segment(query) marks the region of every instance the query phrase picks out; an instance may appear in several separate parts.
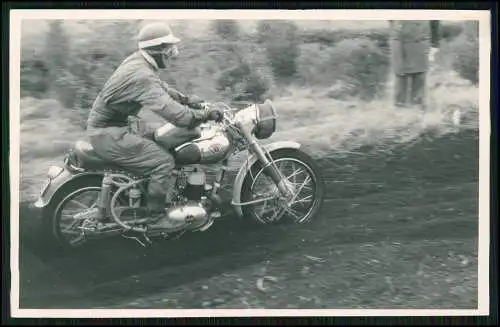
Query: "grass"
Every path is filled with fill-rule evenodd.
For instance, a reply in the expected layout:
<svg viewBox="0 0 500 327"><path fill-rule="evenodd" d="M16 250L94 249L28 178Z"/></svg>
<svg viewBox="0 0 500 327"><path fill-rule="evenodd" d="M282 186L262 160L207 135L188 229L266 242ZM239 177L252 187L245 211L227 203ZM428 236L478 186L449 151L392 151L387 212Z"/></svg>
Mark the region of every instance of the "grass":
<svg viewBox="0 0 500 327"><path fill-rule="evenodd" d="M381 99L370 102L361 102L355 99L343 101L328 98L325 89L300 89L296 87L289 87L273 100L278 111L279 117L277 133L263 143L284 140L295 140L302 143L317 157L329 156L343 157L360 153L359 149L364 146L371 146L377 151L390 152L393 147L414 142L424 133L431 131L440 135L457 132L459 129L478 129L478 89L470 85L451 72L441 72L431 77L431 83L441 85L433 90L430 97L434 105L433 110L423 114L416 110L395 110L389 100ZM49 165L61 163L64 152L72 146L77 139L85 138L84 130L80 126L81 122L72 111L62 107L57 101L48 99L42 100L24 98L21 102L21 181L20 188L22 201L32 201L37 195L40 183ZM458 129L451 123L449 109L459 107L463 117L462 123ZM146 112L144 116L149 121L158 124L158 117Z"/></svg>

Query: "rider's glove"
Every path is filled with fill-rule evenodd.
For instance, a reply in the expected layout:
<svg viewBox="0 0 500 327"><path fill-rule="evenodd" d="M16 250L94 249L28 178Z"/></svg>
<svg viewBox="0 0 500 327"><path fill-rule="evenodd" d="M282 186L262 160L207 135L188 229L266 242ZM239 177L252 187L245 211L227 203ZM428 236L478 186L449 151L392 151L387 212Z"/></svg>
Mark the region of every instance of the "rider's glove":
<svg viewBox="0 0 500 327"><path fill-rule="evenodd" d="M190 106L192 109L199 110L207 110L209 109L209 105L205 102L201 102Z"/></svg>
<svg viewBox="0 0 500 327"><path fill-rule="evenodd" d="M223 116L224 116L223 112L217 109L210 109L205 112L205 121L213 121L220 122L223 120Z"/></svg>

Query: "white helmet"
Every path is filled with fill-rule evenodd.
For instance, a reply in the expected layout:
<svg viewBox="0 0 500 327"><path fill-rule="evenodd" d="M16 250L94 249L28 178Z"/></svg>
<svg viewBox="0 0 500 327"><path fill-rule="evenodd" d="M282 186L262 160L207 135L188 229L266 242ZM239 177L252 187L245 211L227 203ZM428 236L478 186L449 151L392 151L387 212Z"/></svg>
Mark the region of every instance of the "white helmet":
<svg viewBox="0 0 500 327"><path fill-rule="evenodd" d="M180 42L180 39L175 36L167 24L157 22L159 23L151 23L141 28L138 34L138 45L139 49L144 51L151 55L160 68L165 68L166 62L169 59L177 56L179 52L176 44Z"/></svg>

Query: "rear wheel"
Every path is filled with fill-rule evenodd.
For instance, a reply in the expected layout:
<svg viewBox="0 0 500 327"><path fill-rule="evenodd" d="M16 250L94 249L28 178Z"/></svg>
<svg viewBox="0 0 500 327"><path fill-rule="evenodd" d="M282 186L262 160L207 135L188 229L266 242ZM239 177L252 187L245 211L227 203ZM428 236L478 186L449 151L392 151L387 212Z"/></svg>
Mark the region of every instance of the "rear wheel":
<svg viewBox="0 0 500 327"><path fill-rule="evenodd" d="M316 215L321 208L323 202L324 184L319 168L313 158L305 152L295 149L281 149L272 152L271 156L274 160L277 168L285 178L294 191L289 206L280 205L278 196L279 191L276 185L270 177L266 175L260 162L255 163L245 178L242 189L242 202L248 202L266 198L268 200L258 203L247 205L242 208L243 213L246 218L251 221L261 225L266 224L274 224L280 222L292 222L298 224L302 224L310 222Z"/></svg>
<svg viewBox="0 0 500 327"><path fill-rule="evenodd" d="M79 179L69 184L57 193L46 208L42 211L42 240L51 247L62 250L79 248L87 242L82 231L85 226L85 219L75 219L76 214L91 215L93 210L97 210L97 203L99 195L101 189L102 177L97 176Z"/></svg>

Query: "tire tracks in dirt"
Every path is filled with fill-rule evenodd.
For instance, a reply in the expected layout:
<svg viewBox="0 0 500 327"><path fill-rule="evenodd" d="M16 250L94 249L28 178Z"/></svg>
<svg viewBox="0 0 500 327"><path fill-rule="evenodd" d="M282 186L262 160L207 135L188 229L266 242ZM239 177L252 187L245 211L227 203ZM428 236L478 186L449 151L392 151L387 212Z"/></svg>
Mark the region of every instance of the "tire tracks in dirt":
<svg viewBox="0 0 500 327"><path fill-rule="evenodd" d="M474 167L476 139L466 138L423 145L403 155L389 158L382 156L370 160L348 161L325 159L321 161L324 171L328 197L317 222L309 226L275 227L268 229L244 230L237 219L226 219L215 224L208 232L191 234L176 241L156 244L148 251L127 240L103 242L70 257L42 256L29 240L33 237L33 225L27 220L35 214L24 207L21 211L21 292L21 307L101 307L131 298L145 296L156 291L246 266L293 251L300 247L314 248L323 244L359 244L391 239L398 240L445 238L477 238L477 214L477 205L473 200L477 193L477 171L474 176ZM468 205L459 215L450 209L457 205ZM457 165L456 153L460 153L461 165ZM432 207L441 205L444 209L432 211ZM424 150L426 154L424 161L421 154ZM406 212L414 212L412 217ZM298 242L305 238L308 242Z"/></svg>

